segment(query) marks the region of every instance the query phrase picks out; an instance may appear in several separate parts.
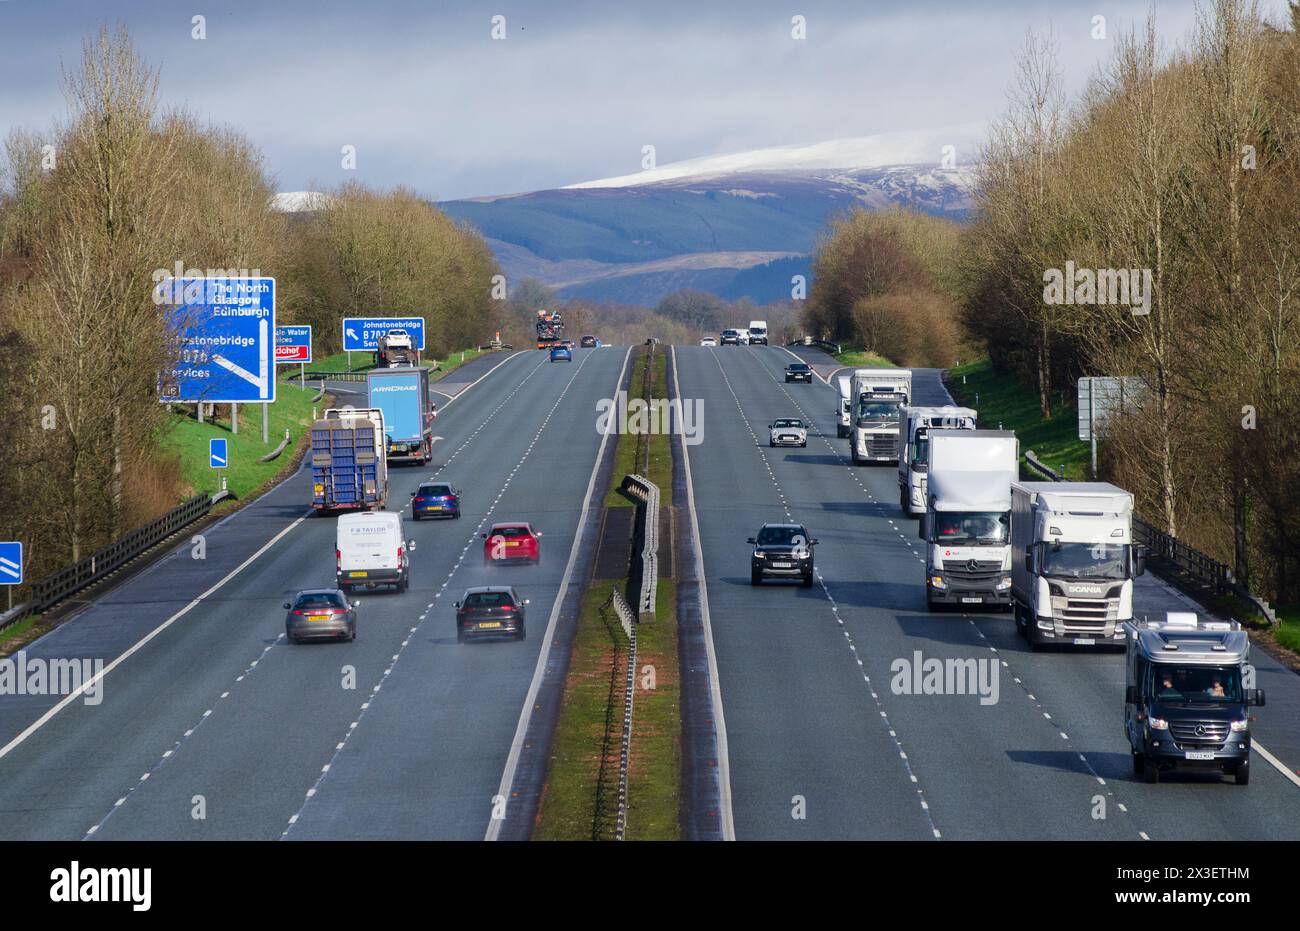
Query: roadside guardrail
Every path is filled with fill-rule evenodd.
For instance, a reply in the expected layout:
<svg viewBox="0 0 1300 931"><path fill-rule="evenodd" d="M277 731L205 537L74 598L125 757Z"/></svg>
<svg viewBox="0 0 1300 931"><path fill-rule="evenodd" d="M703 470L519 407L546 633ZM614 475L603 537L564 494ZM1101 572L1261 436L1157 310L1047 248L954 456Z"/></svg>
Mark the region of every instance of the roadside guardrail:
<svg viewBox="0 0 1300 931"><path fill-rule="evenodd" d="M811 337L812 336L805 336L785 344L787 348L800 346L805 347L815 347L820 348L831 354L838 354L842 352L842 344Z"/></svg>
<svg viewBox="0 0 1300 931"><path fill-rule="evenodd" d="M208 514L214 502L227 495L224 491L215 497L204 493L193 497L160 517L130 532L91 555L65 568L32 583L27 601L0 615L0 632L31 614L43 612L58 602L104 578L182 528Z"/></svg>
<svg viewBox="0 0 1300 931"><path fill-rule="evenodd" d="M659 522L660 490L654 483L640 475L632 474L624 477L620 490L637 500L631 572L629 578L629 595L636 595L635 611L639 620L653 620L655 615L658 574L657 557L659 542Z"/></svg>
<svg viewBox="0 0 1300 931"><path fill-rule="evenodd" d="M1147 547L1148 553L1174 566L1178 574L1192 582L1206 587L1216 594L1231 593L1254 605L1272 626L1277 624L1276 613L1268 603L1256 597L1234 579L1231 568L1159 529L1135 514L1132 519L1134 541ZM1031 449L1025 452L1026 463L1034 470L1054 482L1064 481L1064 477L1037 458Z"/></svg>

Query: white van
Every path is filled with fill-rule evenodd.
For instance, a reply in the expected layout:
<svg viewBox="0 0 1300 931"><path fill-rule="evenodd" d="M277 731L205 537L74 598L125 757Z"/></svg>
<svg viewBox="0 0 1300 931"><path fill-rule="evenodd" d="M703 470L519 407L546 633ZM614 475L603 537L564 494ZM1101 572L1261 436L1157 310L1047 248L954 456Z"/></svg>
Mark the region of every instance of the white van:
<svg viewBox="0 0 1300 931"><path fill-rule="evenodd" d="M766 320L750 320L748 331L749 335L749 343L753 345L757 344L768 345L768 328Z"/></svg>
<svg viewBox="0 0 1300 931"><path fill-rule="evenodd" d="M371 589L383 585L391 585L399 592L405 592L409 585L409 554L415 549L415 541L406 539L401 514L387 510L344 514L337 519L336 556L336 576L339 588L346 592L361 588Z"/></svg>

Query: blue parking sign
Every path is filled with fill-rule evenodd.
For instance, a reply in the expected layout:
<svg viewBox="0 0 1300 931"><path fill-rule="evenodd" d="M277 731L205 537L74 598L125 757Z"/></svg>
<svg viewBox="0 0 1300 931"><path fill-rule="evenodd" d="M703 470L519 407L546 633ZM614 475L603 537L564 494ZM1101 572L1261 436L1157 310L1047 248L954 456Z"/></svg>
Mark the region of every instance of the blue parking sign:
<svg viewBox="0 0 1300 931"><path fill-rule="evenodd" d="M0 585L18 585L23 583L23 544L18 541L0 542Z"/></svg>
<svg viewBox="0 0 1300 931"><path fill-rule="evenodd" d="M212 438L210 441L210 467L216 469L222 469L228 467L228 441L224 438Z"/></svg>

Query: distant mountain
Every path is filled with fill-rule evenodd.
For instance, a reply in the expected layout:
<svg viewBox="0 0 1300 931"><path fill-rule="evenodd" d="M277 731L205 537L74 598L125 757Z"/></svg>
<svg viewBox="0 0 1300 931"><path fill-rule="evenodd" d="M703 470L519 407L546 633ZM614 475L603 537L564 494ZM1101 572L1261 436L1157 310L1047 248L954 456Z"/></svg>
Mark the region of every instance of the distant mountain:
<svg viewBox="0 0 1300 931"><path fill-rule="evenodd" d="M882 144L882 136L808 146L761 150L671 164L634 175L598 180L547 191L445 202L437 205L451 216L475 225L488 240L510 281L532 276L552 286L562 295L650 305L679 287L706 290L731 299L747 296L759 303L789 299L792 274L807 275L816 238L834 216L858 205L872 210L897 205L961 220L971 212L975 173L969 168L943 169L933 164L862 164L891 155L898 147Z"/></svg>

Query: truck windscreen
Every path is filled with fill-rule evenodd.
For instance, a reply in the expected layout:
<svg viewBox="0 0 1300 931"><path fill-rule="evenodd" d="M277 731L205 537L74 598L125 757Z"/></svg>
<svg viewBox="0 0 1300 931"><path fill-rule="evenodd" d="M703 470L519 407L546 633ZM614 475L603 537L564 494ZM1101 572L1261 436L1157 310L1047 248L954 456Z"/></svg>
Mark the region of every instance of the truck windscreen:
<svg viewBox="0 0 1300 931"><path fill-rule="evenodd" d="M900 418L901 404L897 401L873 401L865 397L860 400L858 408L858 422L899 424Z"/></svg>
<svg viewBox="0 0 1300 931"><path fill-rule="evenodd" d="M1218 702L1223 703L1240 703L1242 699L1240 672L1236 667L1211 667L1167 665L1162 663L1151 666L1151 679L1149 693L1156 701L1180 703Z"/></svg>
<svg viewBox="0 0 1300 931"><path fill-rule="evenodd" d="M934 513L934 540L941 545L1004 545L1009 540L1009 518L1005 512L959 512L939 511Z"/></svg>
<svg viewBox="0 0 1300 931"><path fill-rule="evenodd" d="M1128 578L1128 546L1124 544L1048 542L1042 545L1041 574L1048 577L1059 578L1119 580Z"/></svg>

